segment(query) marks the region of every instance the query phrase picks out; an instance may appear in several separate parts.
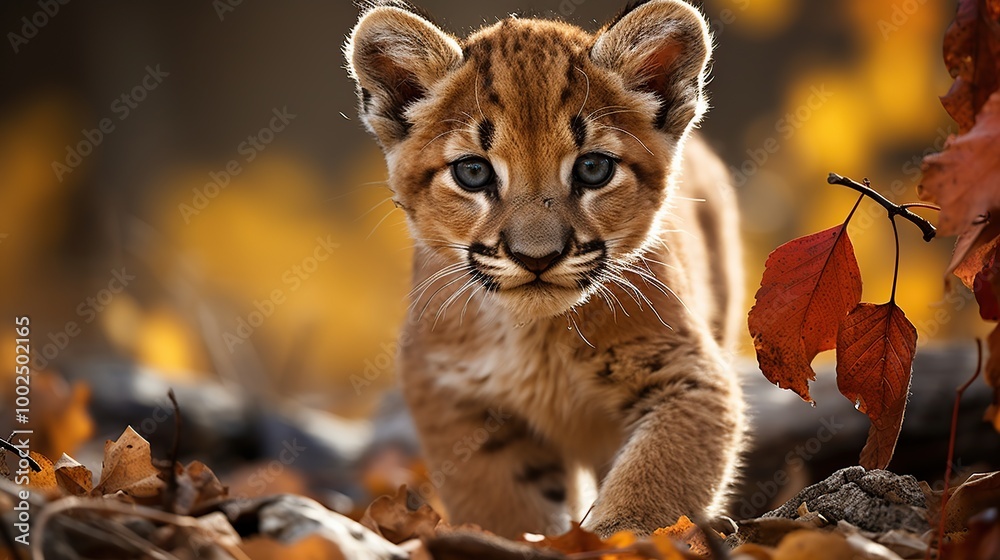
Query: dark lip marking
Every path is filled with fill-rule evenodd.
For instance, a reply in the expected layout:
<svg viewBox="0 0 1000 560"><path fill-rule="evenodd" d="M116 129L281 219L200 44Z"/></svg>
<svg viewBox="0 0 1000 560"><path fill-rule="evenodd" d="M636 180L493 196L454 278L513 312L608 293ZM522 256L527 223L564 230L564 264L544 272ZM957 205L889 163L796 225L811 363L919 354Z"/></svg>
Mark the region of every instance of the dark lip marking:
<svg viewBox="0 0 1000 560"><path fill-rule="evenodd" d="M576 256L580 256L599 251L606 251L606 246L603 240L594 240L585 243L579 244L577 249Z"/></svg>
<svg viewBox="0 0 1000 560"><path fill-rule="evenodd" d="M482 243L477 242L469 245L469 251L472 253L478 254L490 257L494 257L497 256L498 250L496 247L490 247Z"/></svg>

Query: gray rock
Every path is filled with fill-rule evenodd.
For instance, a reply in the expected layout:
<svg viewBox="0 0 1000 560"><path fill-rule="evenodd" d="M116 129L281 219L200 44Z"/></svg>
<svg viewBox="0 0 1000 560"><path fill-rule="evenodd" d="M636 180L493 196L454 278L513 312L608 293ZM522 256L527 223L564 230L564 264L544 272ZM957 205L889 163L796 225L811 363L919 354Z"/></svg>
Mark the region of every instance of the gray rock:
<svg viewBox="0 0 1000 560"><path fill-rule="evenodd" d="M925 498L916 479L908 475L901 476L884 470L867 471L862 467L856 466L839 470L825 480L806 488L782 506L762 516L798 519L798 509L804 502L809 511L819 513L832 524L844 520L864 530L881 533L896 529L903 529L919 534L929 529Z"/></svg>

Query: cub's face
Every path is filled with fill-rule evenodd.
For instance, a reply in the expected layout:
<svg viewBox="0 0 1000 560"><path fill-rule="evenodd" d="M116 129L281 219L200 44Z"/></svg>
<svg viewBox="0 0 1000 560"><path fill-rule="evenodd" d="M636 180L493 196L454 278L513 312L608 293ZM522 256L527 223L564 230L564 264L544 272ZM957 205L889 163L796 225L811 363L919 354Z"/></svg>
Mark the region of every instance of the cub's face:
<svg viewBox="0 0 1000 560"><path fill-rule="evenodd" d="M459 43L402 3L385 2L363 14L346 49L352 73L358 82L363 120L385 150L397 204L405 210L417 244L428 250L417 258L440 258L442 268L467 287L489 290L516 315L524 319L560 314L583 302L623 272L654 239L660 216L669 207L670 181L679 144L703 111L702 91L710 46L704 21L693 8L677 0L652 0L635 5L594 36L569 25L550 21L507 19Z"/></svg>

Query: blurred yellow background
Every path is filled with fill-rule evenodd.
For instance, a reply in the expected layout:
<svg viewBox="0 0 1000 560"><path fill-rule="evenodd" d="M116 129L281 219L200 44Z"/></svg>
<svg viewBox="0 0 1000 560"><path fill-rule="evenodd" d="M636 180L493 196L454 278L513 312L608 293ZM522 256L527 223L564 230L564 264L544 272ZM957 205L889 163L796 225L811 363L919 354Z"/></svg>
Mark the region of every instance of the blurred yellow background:
<svg viewBox="0 0 1000 560"><path fill-rule="evenodd" d="M36 348L49 370L70 371L88 364L125 363L154 368L173 380L220 378L259 393L281 395L348 416L367 416L391 382L395 332L406 305L410 244L401 212L388 200L382 157L355 117L353 90L339 49L357 14L350 2L241 3L222 10L210 3L185 0L169 3L88 2L67 4L16 51L4 45L0 121L0 317L31 315ZM857 196L824 181L830 171L871 182L895 202L914 200L923 151L938 149L953 128L937 99L951 84L940 58L942 36L954 13L954 2L897 1L707 0L703 5L718 42L711 92L713 109L702 128L731 165L739 187L747 252L748 296L755 292L767 253L786 240L841 223ZM942 275L950 250L949 239L925 245L916 229L901 223L903 252L898 300L927 342L969 336L981 330L969 298L944 299ZM554 15L594 30L620 8L618 1L572 0L467 2L428 0L419 3L458 35L519 9ZM852 228L868 301L884 302L891 286L893 236L880 208L866 201ZM31 2L5 2L0 10L5 27L17 32L38 6ZM6 336L0 358L9 364L13 350Z"/></svg>

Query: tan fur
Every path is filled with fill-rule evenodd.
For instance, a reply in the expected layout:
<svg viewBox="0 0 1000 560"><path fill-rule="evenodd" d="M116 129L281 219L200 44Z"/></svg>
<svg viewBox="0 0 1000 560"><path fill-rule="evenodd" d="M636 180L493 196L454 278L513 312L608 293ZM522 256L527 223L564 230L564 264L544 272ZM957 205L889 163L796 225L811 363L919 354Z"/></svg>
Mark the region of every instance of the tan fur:
<svg viewBox="0 0 1000 560"><path fill-rule="evenodd" d="M704 111L703 89L711 42L699 12L679 0L653 0L637 6L594 35L560 22L508 18L462 41L449 36L402 3L387 1L366 10L345 51L359 88L362 118L387 153L391 186L417 240L411 309L399 361L405 394L419 430L432 477L454 523L475 523L500 534L559 533L592 504L578 502L577 473L592 473L599 482L598 498L584 525L604 535L627 528L641 534L675 523L680 515L703 517L721 514L742 443L744 419L740 386L728 363L742 311L739 243L735 204L724 167L703 142L688 132ZM571 167L578 156L605 151L621 159L611 183L599 189L576 189ZM465 156L485 157L497 171L494 195L460 189L449 165ZM540 257L558 251L561 260L536 278L511 255Z"/></svg>

